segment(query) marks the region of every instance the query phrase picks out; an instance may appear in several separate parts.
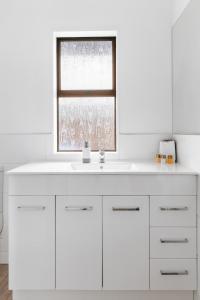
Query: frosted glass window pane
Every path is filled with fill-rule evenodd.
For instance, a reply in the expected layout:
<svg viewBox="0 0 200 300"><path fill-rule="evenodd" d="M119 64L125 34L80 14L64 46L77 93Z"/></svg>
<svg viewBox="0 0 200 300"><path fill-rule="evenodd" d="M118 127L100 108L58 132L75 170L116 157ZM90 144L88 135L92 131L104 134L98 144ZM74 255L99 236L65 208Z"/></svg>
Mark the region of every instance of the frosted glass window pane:
<svg viewBox="0 0 200 300"><path fill-rule="evenodd" d="M59 150L61 151L66 150L70 151L77 150L81 150L85 140L89 141L90 146L92 150L97 150L101 148L108 150L115 150L115 111L114 98L110 97L111 98L59 98Z"/></svg>
<svg viewBox="0 0 200 300"><path fill-rule="evenodd" d="M112 89L112 41L62 41L61 44L61 90L93 90Z"/></svg>

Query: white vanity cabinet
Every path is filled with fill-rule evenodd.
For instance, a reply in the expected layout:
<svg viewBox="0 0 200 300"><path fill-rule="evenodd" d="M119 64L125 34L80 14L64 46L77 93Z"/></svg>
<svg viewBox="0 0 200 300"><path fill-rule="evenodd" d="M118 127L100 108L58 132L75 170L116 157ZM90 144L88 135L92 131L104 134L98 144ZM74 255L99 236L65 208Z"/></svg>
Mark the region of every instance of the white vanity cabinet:
<svg viewBox="0 0 200 300"><path fill-rule="evenodd" d="M103 287L107 290L145 290L149 289L149 197L145 196L108 196L103 198Z"/></svg>
<svg viewBox="0 0 200 300"><path fill-rule="evenodd" d="M100 290L102 287L102 197L98 196L58 196L56 199L56 289L85 290Z"/></svg>
<svg viewBox="0 0 200 300"><path fill-rule="evenodd" d="M15 290L50 290L55 288L55 197L51 196L10 196L9 215L9 288Z"/></svg>
<svg viewBox="0 0 200 300"><path fill-rule="evenodd" d="M166 291L170 291L172 300L179 299L176 291L185 290L180 295L192 300L192 291L196 290L197 286L196 199L196 176L185 174L100 174L62 174L11 174L9 180L9 276L10 288L14 290L14 300L47 299L60 300L61 294L68 299L80 300L85 299L107 299L111 297L119 299L138 299L137 291L144 293L142 299L149 299L148 295L156 300L161 299ZM76 297L72 298L72 290L77 292ZM35 296L31 291L35 290L40 293ZM158 295L152 291L161 291Z"/></svg>

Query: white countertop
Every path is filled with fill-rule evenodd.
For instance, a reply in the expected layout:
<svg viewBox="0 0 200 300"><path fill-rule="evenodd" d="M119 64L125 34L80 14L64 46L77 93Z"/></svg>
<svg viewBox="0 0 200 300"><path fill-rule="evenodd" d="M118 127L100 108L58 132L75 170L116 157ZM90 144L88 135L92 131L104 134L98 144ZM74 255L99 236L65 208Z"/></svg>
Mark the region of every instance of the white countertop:
<svg viewBox="0 0 200 300"><path fill-rule="evenodd" d="M87 170L83 168L84 169L73 169L73 165L83 165L77 162L44 162L32 163L26 164L11 170L6 173L9 175L37 175L35 174L42 175L67 174L71 175L82 174L95 174L99 175L110 174L153 174L186 175L196 175L198 173L179 164L177 164L170 166L166 165L162 166L158 164L151 162L143 162L119 161L117 162L109 162L106 164L122 164L120 170L110 168L101 170L102 169L91 169ZM128 165L126 164L130 164L130 168L123 169L123 165Z"/></svg>

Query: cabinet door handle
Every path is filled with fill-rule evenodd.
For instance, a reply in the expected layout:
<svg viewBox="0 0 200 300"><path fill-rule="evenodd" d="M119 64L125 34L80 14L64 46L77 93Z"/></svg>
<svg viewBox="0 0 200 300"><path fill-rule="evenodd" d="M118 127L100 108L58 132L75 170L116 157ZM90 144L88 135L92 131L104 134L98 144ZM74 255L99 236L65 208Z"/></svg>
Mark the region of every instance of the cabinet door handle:
<svg viewBox="0 0 200 300"><path fill-rule="evenodd" d="M160 210L163 211L187 211L188 209L188 207L186 206L182 207L160 207Z"/></svg>
<svg viewBox="0 0 200 300"><path fill-rule="evenodd" d="M18 210L29 211L42 211L46 209L46 207L44 206L18 206L17 208Z"/></svg>
<svg viewBox="0 0 200 300"><path fill-rule="evenodd" d="M112 210L115 211L140 211L140 207L112 207Z"/></svg>
<svg viewBox="0 0 200 300"><path fill-rule="evenodd" d="M184 239L160 239L160 242L163 243L188 243L188 239L186 238Z"/></svg>
<svg viewBox="0 0 200 300"><path fill-rule="evenodd" d="M170 276L179 275L188 275L189 274L188 270L178 271L165 271L161 270L160 273L162 276L168 276L172 275Z"/></svg>
<svg viewBox="0 0 200 300"><path fill-rule="evenodd" d="M74 206L66 206L65 209L67 211L89 211L93 210L93 207L91 206L86 206L88 207L84 206L76 206L78 207Z"/></svg>

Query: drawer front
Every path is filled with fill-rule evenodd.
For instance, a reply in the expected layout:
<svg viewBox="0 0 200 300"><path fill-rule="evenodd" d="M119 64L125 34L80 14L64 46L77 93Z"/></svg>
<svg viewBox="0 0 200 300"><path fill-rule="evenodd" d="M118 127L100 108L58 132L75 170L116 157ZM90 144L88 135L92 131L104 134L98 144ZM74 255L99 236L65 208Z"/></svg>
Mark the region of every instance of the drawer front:
<svg viewBox="0 0 200 300"><path fill-rule="evenodd" d="M197 286L196 266L196 259L151 259L150 264L150 289L153 290L195 290Z"/></svg>
<svg viewBox="0 0 200 300"><path fill-rule="evenodd" d="M196 196L151 196L150 199L150 226L160 226L169 227L173 226L182 227L186 226L192 227L196 227Z"/></svg>
<svg viewBox="0 0 200 300"><path fill-rule="evenodd" d="M150 257L153 258L196 258L196 228L179 228L167 227L157 228L155 227L150 229Z"/></svg>

